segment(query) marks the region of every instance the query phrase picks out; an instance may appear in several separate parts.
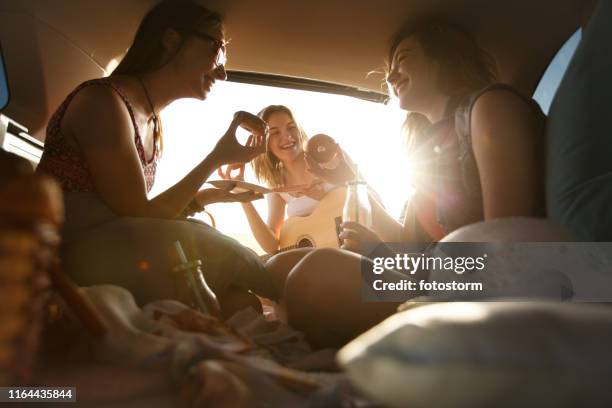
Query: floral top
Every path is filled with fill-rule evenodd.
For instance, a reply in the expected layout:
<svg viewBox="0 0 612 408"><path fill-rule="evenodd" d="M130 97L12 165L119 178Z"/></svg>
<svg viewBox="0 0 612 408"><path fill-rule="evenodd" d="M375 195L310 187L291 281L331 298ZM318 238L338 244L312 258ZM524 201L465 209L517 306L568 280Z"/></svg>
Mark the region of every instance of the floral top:
<svg viewBox="0 0 612 408"><path fill-rule="evenodd" d="M144 149L132 106L126 94L107 78L102 78L88 81L83 83L70 93L50 119L47 129L44 150L37 171L53 176L58 181L65 192L96 192L88 165L82 153L77 149L73 148L71 144L67 143L61 131L61 121L71 101L80 90L90 85L101 85L110 86L121 97L127 108L134 127L134 141L141 163L145 179L147 192L151 190L154 182L157 165L160 157L160 153L155 145L153 157L147 162Z"/></svg>

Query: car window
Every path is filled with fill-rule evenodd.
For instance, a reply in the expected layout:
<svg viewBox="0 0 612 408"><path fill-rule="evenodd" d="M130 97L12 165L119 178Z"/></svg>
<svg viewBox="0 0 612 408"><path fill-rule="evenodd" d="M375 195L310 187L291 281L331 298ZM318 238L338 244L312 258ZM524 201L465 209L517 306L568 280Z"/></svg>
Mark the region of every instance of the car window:
<svg viewBox="0 0 612 408"><path fill-rule="evenodd" d="M361 172L379 194L390 212L398 217L410 191L410 183L405 177L406 160L402 156L400 133L405 114L392 102L388 105L340 95L223 81L218 81L206 100L185 99L174 102L162 112L164 127L164 152L151 195L155 195L169 187L187 173L211 150L218 139L226 130L236 110L244 110L254 113L271 104L283 104L292 109L298 121L309 136L322 132L333 137L359 166ZM219 204L209 206L217 221L218 230L238 239L247 246L258 249L239 204ZM263 219L267 218L266 200L259 200L255 204ZM246 181L257 182L251 170L247 165ZM246 132L239 134L239 140L244 142L247 137Z"/></svg>
<svg viewBox="0 0 612 408"><path fill-rule="evenodd" d="M545 114L548 114L549 109L555 94L559 86L564 74L579 43L582 35L582 30L579 29L567 40L557 53L547 68L537 87L533 97L539 104Z"/></svg>
<svg viewBox="0 0 612 408"><path fill-rule="evenodd" d="M6 75L3 58L1 44L0 47L0 111L4 109L8 105L9 97L8 81Z"/></svg>

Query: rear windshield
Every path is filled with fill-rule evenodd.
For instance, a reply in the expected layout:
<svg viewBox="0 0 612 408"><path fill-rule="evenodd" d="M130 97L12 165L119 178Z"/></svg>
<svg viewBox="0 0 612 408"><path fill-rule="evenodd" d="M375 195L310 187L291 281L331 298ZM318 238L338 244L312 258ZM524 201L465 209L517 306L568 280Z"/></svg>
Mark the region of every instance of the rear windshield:
<svg viewBox="0 0 612 408"><path fill-rule="evenodd" d="M557 53L547 68L537 87L533 97L540 105L544 113L548 113L550 106L564 74L573 56L582 36L582 31L580 28L570 37Z"/></svg>
<svg viewBox="0 0 612 408"><path fill-rule="evenodd" d="M192 99L177 100L162 112L164 127L164 152L151 196L155 195L169 187L190 171L211 150L218 139L226 130L236 110L244 110L255 113L270 104L282 104L292 109L298 121L309 136L319 133L326 133L334 138L359 166L361 172L379 194L384 204L392 214L399 217L402 207L410 192L410 183L405 176L398 183L398 174L406 175L408 170L401 146L400 131L405 115L393 101L387 105L339 95L229 82L217 82L205 102ZM208 208L215 216L219 230L239 240L246 245L260 251L252 236L240 204L214 204ZM267 215L266 200L259 200L254 204L265 221ZM251 169L247 166L246 181L256 182ZM245 142L247 134L239 134L239 140ZM203 220L207 216L199 215Z"/></svg>

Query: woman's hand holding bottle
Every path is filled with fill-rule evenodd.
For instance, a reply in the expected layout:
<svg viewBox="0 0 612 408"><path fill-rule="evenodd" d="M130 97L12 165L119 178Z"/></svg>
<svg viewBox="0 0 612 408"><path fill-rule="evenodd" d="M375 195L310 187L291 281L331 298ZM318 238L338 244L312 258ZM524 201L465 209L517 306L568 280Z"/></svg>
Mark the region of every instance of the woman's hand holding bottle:
<svg viewBox="0 0 612 408"><path fill-rule="evenodd" d="M366 249L364 245L365 244L374 248L379 244L383 242L376 232L365 226L357 222L349 221L345 221L339 226L343 229L338 236L343 242L341 248L355 252L362 253Z"/></svg>

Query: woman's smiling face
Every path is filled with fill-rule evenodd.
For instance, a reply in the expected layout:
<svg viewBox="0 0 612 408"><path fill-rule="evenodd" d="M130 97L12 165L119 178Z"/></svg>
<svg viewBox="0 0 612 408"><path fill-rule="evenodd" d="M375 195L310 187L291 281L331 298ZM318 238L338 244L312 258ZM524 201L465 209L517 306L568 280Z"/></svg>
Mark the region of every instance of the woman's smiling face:
<svg viewBox="0 0 612 408"><path fill-rule="evenodd" d="M437 81L437 64L425 55L424 50L414 35L402 40L397 47L392 58L391 63L390 71L387 77L387 81L391 92L398 97L400 106L403 110L420 112L425 108L432 95L438 92Z"/></svg>
<svg viewBox="0 0 612 408"><path fill-rule="evenodd" d="M303 149L301 140L300 129L290 115L284 112L277 112L270 115L267 121L269 132L268 149L282 162L288 162L294 160L303 153Z"/></svg>
<svg viewBox="0 0 612 408"><path fill-rule="evenodd" d="M223 26L213 26L211 27L204 27L187 34L188 38L185 39L175 58L175 72L181 76L184 80L184 92L186 97L191 97L203 100L207 97L216 80L226 80L226 74L224 66L217 64L218 56L221 52L225 52L224 48L225 40ZM223 44L223 48L219 47Z"/></svg>

